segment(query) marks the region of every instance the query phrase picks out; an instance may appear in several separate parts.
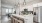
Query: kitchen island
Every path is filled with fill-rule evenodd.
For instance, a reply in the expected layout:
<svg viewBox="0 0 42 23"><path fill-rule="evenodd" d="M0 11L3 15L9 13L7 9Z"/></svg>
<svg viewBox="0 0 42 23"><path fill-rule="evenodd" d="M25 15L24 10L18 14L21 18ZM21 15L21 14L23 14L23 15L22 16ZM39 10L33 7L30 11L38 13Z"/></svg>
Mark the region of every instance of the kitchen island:
<svg viewBox="0 0 42 23"><path fill-rule="evenodd" d="M11 14L11 23L33 23L33 15L32 14L24 15L23 15Z"/></svg>

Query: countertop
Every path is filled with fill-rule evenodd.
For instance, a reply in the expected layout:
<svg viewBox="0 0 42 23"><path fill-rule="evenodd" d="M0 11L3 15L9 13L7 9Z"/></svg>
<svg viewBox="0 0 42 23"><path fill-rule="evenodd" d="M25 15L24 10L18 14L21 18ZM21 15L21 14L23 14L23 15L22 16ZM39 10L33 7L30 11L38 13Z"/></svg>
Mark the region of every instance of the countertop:
<svg viewBox="0 0 42 23"><path fill-rule="evenodd" d="M24 15L12 14L10 15L13 16L19 17L24 19L28 19L29 17L33 17L33 14Z"/></svg>
<svg viewBox="0 0 42 23"><path fill-rule="evenodd" d="M23 18L25 22L26 23L33 23L33 14L24 15L12 14L11 13L11 17L14 16L21 18Z"/></svg>

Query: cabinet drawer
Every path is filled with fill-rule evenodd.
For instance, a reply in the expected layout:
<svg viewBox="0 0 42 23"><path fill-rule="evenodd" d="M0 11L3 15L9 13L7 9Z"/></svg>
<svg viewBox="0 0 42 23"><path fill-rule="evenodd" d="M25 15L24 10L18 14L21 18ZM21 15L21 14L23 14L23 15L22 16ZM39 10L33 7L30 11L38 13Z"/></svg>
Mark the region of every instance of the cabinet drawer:
<svg viewBox="0 0 42 23"><path fill-rule="evenodd" d="M15 19L15 23L25 23L23 21Z"/></svg>
<svg viewBox="0 0 42 23"><path fill-rule="evenodd" d="M18 19L18 23L23 23L23 21L19 20Z"/></svg>

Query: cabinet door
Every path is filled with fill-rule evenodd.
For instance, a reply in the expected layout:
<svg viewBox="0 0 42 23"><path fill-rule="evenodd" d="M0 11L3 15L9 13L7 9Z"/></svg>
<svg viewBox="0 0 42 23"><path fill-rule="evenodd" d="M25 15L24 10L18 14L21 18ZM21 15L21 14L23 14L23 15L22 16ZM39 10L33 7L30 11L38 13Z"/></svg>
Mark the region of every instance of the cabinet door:
<svg viewBox="0 0 42 23"><path fill-rule="evenodd" d="M17 19L15 19L15 23L18 23Z"/></svg>
<svg viewBox="0 0 42 23"><path fill-rule="evenodd" d="M11 18L11 23L13 23L13 18Z"/></svg>
<svg viewBox="0 0 42 23"><path fill-rule="evenodd" d="M15 23L15 19L13 19L13 23Z"/></svg>
<svg viewBox="0 0 42 23"><path fill-rule="evenodd" d="M23 21L19 20L18 19L18 23L25 23Z"/></svg>

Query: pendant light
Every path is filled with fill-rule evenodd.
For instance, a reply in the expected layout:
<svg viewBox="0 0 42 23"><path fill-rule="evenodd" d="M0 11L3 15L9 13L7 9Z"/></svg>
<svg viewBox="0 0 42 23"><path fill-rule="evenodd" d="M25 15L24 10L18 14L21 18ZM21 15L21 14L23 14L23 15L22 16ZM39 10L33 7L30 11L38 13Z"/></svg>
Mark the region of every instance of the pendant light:
<svg viewBox="0 0 42 23"><path fill-rule="evenodd" d="M18 6L20 6L20 3L18 1Z"/></svg>
<svg viewBox="0 0 42 23"><path fill-rule="evenodd" d="M26 4L25 0L24 0L23 5L27 5Z"/></svg>
<svg viewBox="0 0 42 23"><path fill-rule="evenodd" d="M18 0L17 4L18 8L20 5L19 0Z"/></svg>

